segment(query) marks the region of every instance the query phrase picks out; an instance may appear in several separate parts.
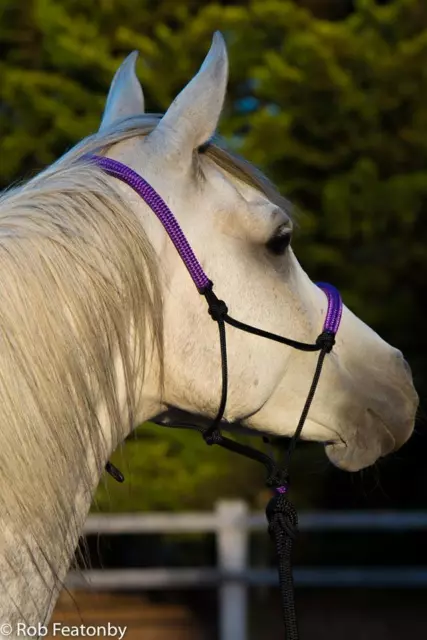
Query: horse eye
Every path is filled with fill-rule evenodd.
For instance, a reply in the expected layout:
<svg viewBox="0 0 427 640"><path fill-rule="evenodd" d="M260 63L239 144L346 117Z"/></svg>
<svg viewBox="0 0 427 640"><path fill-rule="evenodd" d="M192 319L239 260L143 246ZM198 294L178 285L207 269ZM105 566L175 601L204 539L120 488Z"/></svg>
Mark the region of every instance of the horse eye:
<svg viewBox="0 0 427 640"><path fill-rule="evenodd" d="M281 225L274 234L266 244L268 251L277 256L283 255L288 247L291 241L292 234L291 230L287 227Z"/></svg>

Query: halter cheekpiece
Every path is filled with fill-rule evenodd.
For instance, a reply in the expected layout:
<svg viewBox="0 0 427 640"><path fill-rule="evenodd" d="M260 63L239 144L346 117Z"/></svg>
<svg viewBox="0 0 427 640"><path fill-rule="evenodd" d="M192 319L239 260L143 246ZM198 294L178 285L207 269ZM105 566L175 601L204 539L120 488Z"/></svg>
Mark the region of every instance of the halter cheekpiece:
<svg viewBox="0 0 427 640"><path fill-rule="evenodd" d="M206 429L186 423L179 423L172 426L193 427L201 432L207 444L217 445L265 464L267 472L266 484L276 491L267 506L266 513L269 525L269 532L275 544L278 560L283 612L287 640L299 640L294 599L291 559L292 546L298 530L297 512L287 496L289 488L289 468L291 457L304 425L317 387L325 357L333 348L342 313L342 301L338 290L329 284L319 282L317 286L326 294L328 306L322 331L314 343L304 343L274 334L241 322L229 316L226 303L214 294L213 285L202 268L172 212L157 192L139 175L129 167L115 160L103 156L91 155L85 157L111 176L120 180L129 186L145 201L161 222L179 254L200 294L206 299L210 316L218 325L221 357L222 383L221 397L217 414L210 426ZM220 425L226 408L228 383L226 324L246 332L304 351L319 352L316 368L300 418L287 450L285 464L280 469L273 458L258 450L225 437L220 431ZM109 462L105 468L117 481L123 482L124 476Z"/></svg>

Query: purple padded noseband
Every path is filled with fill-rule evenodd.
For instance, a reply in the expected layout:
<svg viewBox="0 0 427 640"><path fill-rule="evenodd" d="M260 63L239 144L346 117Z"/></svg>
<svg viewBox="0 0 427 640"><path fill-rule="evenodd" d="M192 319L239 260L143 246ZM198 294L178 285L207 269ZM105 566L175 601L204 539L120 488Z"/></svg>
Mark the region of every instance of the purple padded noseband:
<svg viewBox="0 0 427 640"><path fill-rule="evenodd" d="M179 254L199 292L203 293L212 283L203 270L174 215L164 201L149 183L131 168L116 160L107 157L92 155L90 158L109 175L120 180L132 188L144 201L156 215L168 234ZM319 288L323 290L327 297L328 307L322 330L335 334L338 330L342 314L342 304L341 297L337 289L328 283L318 283Z"/></svg>
<svg viewBox="0 0 427 640"><path fill-rule="evenodd" d="M316 283L319 288L323 290L327 297L328 301L328 307L326 317L324 323L323 330L336 334L338 330L341 320L343 307L340 293L334 286L327 283Z"/></svg>

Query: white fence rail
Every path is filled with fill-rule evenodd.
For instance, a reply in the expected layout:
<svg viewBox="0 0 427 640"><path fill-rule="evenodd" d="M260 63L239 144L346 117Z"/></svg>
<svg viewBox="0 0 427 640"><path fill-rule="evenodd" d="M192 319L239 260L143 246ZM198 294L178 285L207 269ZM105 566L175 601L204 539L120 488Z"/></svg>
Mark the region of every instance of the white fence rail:
<svg viewBox="0 0 427 640"><path fill-rule="evenodd" d="M220 501L212 513L159 513L90 515L85 527L85 535L102 534L178 533L211 532L216 533L218 564L217 568L179 568L92 570L69 573L66 586L96 590L163 589L218 587L219 594L220 640L247 640L247 586L278 585L278 578L275 569L256 569L249 566L249 536L252 531L267 531L265 514L251 514L243 501ZM427 588L427 568L417 567L296 567L294 573L296 586L351 587L418 587ZM299 521L301 531L368 531L403 532L427 529L427 512L408 512L376 511L364 512L353 511L349 512L313 512L301 514Z"/></svg>

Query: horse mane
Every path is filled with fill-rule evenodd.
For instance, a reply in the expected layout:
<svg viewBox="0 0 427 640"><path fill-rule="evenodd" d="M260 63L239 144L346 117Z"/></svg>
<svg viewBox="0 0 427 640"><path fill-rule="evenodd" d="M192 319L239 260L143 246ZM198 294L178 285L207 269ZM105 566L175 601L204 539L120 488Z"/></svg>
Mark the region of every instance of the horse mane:
<svg viewBox="0 0 427 640"><path fill-rule="evenodd" d="M158 123L160 116L147 114L118 122L110 130L86 138L54 164L27 182L8 189L0 197L0 500L3 517L6 513L13 528L6 534L14 537L14 552L0 531L0 572L13 570L25 577L22 566L14 555L18 546L26 547L40 574L45 576L58 565L54 541L59 538L64 541L63 554L73 554L80 527L75 517L75 497L82 487L89 500L93 493L93 479L101 474L108 455L135 425L135 415L147 360L155 354L163 361L161 289L155 255L143 228L124 199L118 184L95 165L84 160L84 154L102 152L120 141L150 133ZM201 151L227 173L261 191L271 200L283 207L285 202L270 183L254 167L211 142ZM112 431L106 437L99 427L97 412L102 405ZM120 367L126 388L117 388L117 372ZM152 353L143 353L149 335L153 345Z"/></svg>

